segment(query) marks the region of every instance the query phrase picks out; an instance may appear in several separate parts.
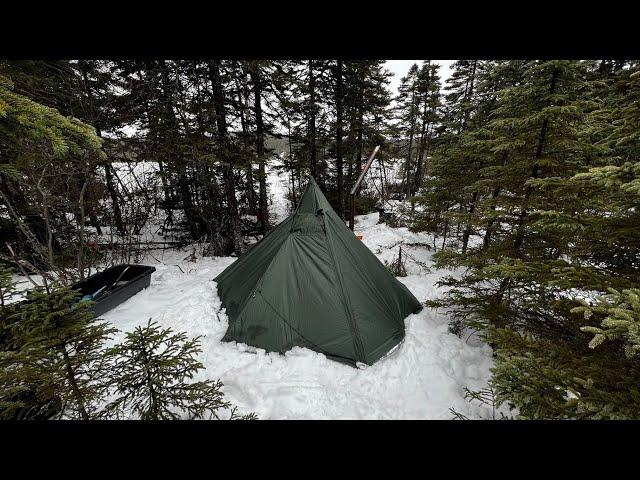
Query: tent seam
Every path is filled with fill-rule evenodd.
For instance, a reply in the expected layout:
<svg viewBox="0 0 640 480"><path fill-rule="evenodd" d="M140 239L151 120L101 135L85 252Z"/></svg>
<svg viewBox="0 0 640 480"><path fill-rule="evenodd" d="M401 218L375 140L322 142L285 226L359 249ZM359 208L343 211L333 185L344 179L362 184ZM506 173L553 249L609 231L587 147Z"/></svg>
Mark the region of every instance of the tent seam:
<svg viewBox="0 0 640 480"><path fill-rule="evenodd" d="M341 276L341 272L337 264L337 262L333 248L332 242L329 238L329 233L327 233L326 222L326 217L323 213L323 221L325 228L325 235L327 238L327 242L337 279L340 285L340 291L342 299L347 311L347 318L351 332L356 356L358 357L358 361L365 362L364 349L360 335L353 313L352 305L345 292Z"/></svg>
<svg viewBox="0 0 640 480"><path fill-rule="evenodd" d="M290 235L288 235L273 256L271 260L262 274L258 279L254 287L248 296L248 299L242 307L236 316L236 321L240 318L242 314L247 307L255 296L256 291L261 284L263 278L267 273L275 260L283 248L286 242L290 240ZM257 292L263 297L260 290Z"/></svg>

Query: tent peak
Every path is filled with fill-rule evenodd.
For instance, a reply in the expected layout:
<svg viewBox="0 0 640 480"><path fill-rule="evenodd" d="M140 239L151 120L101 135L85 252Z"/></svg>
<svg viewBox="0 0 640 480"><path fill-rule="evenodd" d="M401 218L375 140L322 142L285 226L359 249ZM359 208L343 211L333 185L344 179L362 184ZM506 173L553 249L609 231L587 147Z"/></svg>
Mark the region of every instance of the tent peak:
<svg viewBox="0 0 640 480"><path fill-rule="evenodd" d="M321 189L312 175L309 175L307 184L296 208L295 214L304 213L311 213L316 214L318 210L322 210L325 212L333 211L332 207L324 195Z"/></svg>

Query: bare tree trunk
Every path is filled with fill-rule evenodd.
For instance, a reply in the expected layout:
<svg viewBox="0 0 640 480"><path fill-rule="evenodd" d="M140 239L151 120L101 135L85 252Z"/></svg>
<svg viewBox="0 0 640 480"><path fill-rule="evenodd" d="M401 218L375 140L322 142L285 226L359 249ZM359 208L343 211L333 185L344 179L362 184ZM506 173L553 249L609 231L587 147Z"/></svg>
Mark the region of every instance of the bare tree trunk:
<svg viewBox="0 0 640 480"><path fill-rule="evenodd" d="M467 89L465 87L465 100L468 102L473 94L477 60L474 60L473 63L471 75L468 81ZM469 222L467 222L463 235L463 240L462 253L465 253L467 249L469 237L471 232L471 226ZM471 216L474 213L478 196L478 192L476 189L472 194L471 201L468 212ZM459 134L464 129L468 120L470 109L467 108L464 114L464 117L460 127Z"/></svg>
<svg viewBox="0 0 640 480"><path fill-rule="evenodd" d="M343 158L342 155L342 124L343 106L342 102L343 90L342 80L343 70L343 65L342 60L337 60L336 73L336 95L335 99L336 103L336 157L337 179L337 186L338 194L337 198L338 210L338 214L342 219L344 216L344 212L343 208L344 200Z"/></svg>
<svg viewBox="0 0 640 480"><path fill-rule="evenodd" d="M224 161L223 170L223 175L226 195L230 219L231 237L234 251L238 255L242 255L243 247L239 215L235 190L235 184L233 168L233 161L229 149L227 133L226 114L224 103L224 94L220 74L220 60L209 61L209 68L210 80L212 85L214 105L216 114L216 126L222 149L222 157Z"/></svg>
<svg viewBox="0 0 640 480"><path fill-rule="evenodd" d="M198 240L202 234L199 224L197 221L197 211L193 203L192 195L187 178L187 170L186 167L179 173L178 186L180 190L180 197L182 198L183 208L191 236L194 240Z"/></svg>
<svg viewBox="0 0 640 480"><path fill-rule="evenodd" d="M51 227L51 221L49 211L49 192L44 190L41 185L43 179L49 165L46 165L43 169L39 180L36 187L41 195L42 199L43 211L47 236L47 252L49 259L49 264L51 269L56 270L53 249L53 231Z"/></svg>
<svg viewBox="0 0 640 480"><path fill-rule="evenodd" d="M86 175L80 194L79 200L80 218L79 228L78 233L79 243L77 257L77 266L80 276L80 280L84 280L85 261L84 254L84 245L85 241L84 237L85 219L85 214L84 197L85 193L88 183L88 175Z"/></svg>
<svg viewBox="0 0 640 480"><path fill-rule="evenodd" d="M247 192L249 212L252 216L257 214L256 198L254 188L253 168L253 164L250 160L246 167L247 185ZM246 123L245 113L245 102L243 99L243 94L241 85L237 81L238 95L238 99L240 106L240 118L243 137L243 143L245 152L249 152L248 139L249 134Z"/></svg>
<svg viewBox="0 0 640 480"><path fill-rule="evenodd" d="M386 194L385 196L387 182L387 178L386 169L382 154L381 153L378 157L380 165L381 170L380 170L381 192L381 201L385 202L386 198Z"/></svg>
<svg viewBox="0 0 640 480"><path fill-rule="evenodd" d="M488 248L491 238L493 227L494 222L495 221L491 220L486 228L485 235L483 239L483 250L486 250ZM496 187L493 191L491 197L493 199L497 198L500 192L500 187ZM495 211L495 205L491 205L491 211Z"/></svg>
<svg viewBox="0 0 640 480"><path fill-rule="evenodd" d="M292 143L291 132L291 122L289 117L287 122L288 130L288 136L289 158L289 165L291 184L292 200L294 205L298 204L297 203L296 195L295 174L295 169L294 164Z"/></svg>
<svg viewBox="0 0 640 480"><path fill-rule="evenodd" d="M354 172L354 160L353 156L348 154L347 177L349 184L347 187L347 191L351 189L355 183ZM349 146L352 148L355 140L354 137L353 125L350 124L348 139ZM345 198L345 210L350 210L349 199L348 194Z"/></svg>
<svg viewBox="0 0 640 480"><path fill-rule="evenodd" d="M467 222L463 235L462 244L463 242L462 249L462 253L466 252L471 231L471 223ZM478 193L477 191L473 191L471 202L468 212L471 216L475 211L475 209Z"/></svg>
<svg viewBox="0 0 640 480"><path fill-rule="evenodd" d="M411 186L411 177L410 179L411 165L415 126L416 121L414 109L415 99L415 81L412 87L410 126L410 130L408 150L404 168L403 182L402 189L405 193L405 198L410 196Z"/></svg>
<svg viewBox="0 0 640 480"><path fill-rule="evenodd" d="M426 117L427 109L427 99L425 95L423 110L423 114L419 146L418 156L416 165L416 169L414 179L412 190L412 195L415 195L420 187L422 178L422 166L425 148L426 146L426 136L427 121Z"/></svg>
<svg viewBox="0 0 640 480"><path fill-rule="evenodd" d="M308 135L308 139L310 151L310 163L311 175L318 181L317 161L316 138L315 98L316 93L315 90L315 78L313 70L313 60L308 60L309 86L309 92L310 96L309 103L309 114L308 127L309 131Z"/></svg>
<svg viewBox="0 0 640 480"><path fill-rule="evenodd" d="M124 234L123 222L117 191L114 186L109 163L105 161L104 165L105 177L105 182L112 201L113 215L115 226L119 233ZM96 121L97 113L95 109L94 96L89 85L89 81L87 72L83 62L79 63L82 74L85 91L89 100L89 111L91 118L91 124L95 126L97 136L102 138L101 130ZM92 214L92 222L96 228L98 233L101 234L101 231L100 227L95 219L95 215Z"/></svg>
<svg viewBox="0 0 640 480"><path fill-rule="evenodd" d="M260 230L263 235L267 233L269 228L269 215L267 201L266 172L265 167L264 136L264 128L261 102L262 100L262 81L260 69L260 65L255 63L250 71L254 89L254 104L256 123L256 152L258 157L259 173L259 202L258 217L260 225Z"/></svg>
<svg viewBox="0 0 640 480"><path fill-rule="evenodd" d="M124 235L124 223L122 220L122 212L120 209L120 203L118 197L118 192L113 182L113 176L111 173L111 164L105 162L103 166L105 182L111 198L111 204L113 208L113 221L118 232L122 235Z"/></svg>
<svg viewBox="0 0 640 480"><path fill-rule="evenodd" d="M356 156L356 175L359 175L362 169L363 134L364 124L363 126L364 116L364 66L360 65L359 82L359 89L357 115L357 133Z"/></svg>

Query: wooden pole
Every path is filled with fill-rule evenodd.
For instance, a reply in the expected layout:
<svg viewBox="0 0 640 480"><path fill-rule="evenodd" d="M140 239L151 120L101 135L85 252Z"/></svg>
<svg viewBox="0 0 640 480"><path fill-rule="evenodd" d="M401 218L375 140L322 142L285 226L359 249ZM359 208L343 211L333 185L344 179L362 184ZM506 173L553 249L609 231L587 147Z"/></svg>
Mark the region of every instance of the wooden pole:
<svg viewBox="0 0 640 480"><path fill-rule="evenodd" d="M357 193L365 176L371 165L380 147L378 144L374 149L353 187L350 192L350 208L349 223L349 227L353 232L354 228L355 206L355 196Z"/></svg>

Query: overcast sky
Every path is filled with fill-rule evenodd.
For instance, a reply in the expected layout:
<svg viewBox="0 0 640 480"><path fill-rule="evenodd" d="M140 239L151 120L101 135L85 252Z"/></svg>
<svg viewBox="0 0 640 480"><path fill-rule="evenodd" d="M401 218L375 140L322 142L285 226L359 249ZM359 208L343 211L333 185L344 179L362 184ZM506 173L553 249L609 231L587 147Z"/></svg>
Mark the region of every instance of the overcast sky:
<svg viewBox="0 0 640 480"><path fill-rule="evenodd" d="M391 80L390 88L394 96L398 93L398 87L400 84L400 79L405 76L413 63L417 63L419 66L422 65L423 60L387 60L385 65L387 69L391 71L394 75L394 76ZM431 60L441 65L440 74L442 85L444 87L446 79L451 75L450 66L456 60Z"/></svg>

